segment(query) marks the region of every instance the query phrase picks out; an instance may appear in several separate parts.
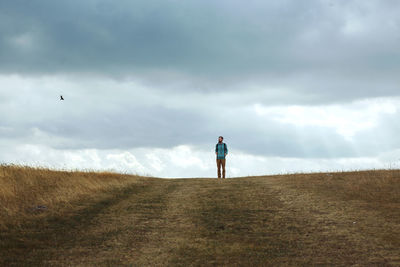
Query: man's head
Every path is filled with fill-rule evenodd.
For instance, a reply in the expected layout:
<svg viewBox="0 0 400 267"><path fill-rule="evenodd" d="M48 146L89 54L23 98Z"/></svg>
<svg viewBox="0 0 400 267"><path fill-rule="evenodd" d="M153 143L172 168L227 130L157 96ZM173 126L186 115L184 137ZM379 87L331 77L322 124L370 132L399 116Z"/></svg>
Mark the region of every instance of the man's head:
<svg viewBox="0 0 400 267"><path fill-rule="evenodd" d="M219 136L218 140L220 143L223 142L223 137L221 136Z"/></svg>

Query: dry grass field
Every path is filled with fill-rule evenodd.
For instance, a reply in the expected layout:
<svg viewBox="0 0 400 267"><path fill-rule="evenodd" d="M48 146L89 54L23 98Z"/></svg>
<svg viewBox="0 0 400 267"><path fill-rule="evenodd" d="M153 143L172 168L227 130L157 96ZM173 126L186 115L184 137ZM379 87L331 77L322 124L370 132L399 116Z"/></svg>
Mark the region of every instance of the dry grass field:
<svg viewBox="0 0 400 267"><path fill-rule="evenodd" d="M400 170L380 170L356 172L321 173L250 177L221 180L213 179L164 179L108 173L56 171L16 166L0 166L0 266L96 266L331 266L400 266Z"/></svg>

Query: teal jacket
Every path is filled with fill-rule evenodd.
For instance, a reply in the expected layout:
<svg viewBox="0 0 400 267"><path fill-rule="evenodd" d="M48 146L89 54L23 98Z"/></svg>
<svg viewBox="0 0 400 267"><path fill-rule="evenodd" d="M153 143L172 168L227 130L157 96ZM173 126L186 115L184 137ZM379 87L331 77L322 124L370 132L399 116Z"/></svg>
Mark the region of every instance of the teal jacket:
<svg viewBox="0 0 400 267"><path fill-rule="evenodd" d="M217 154L217 159L225 159L225 154L228 154L228 149L226 144L222 142L223 143L217 143L216 146L215 151Z"/></svg>

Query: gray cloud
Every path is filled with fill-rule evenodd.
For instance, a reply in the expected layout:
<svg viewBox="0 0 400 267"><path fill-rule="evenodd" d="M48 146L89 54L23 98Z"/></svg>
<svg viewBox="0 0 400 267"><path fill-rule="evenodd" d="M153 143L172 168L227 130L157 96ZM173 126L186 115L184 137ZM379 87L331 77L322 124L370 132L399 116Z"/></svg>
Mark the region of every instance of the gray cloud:
<svg viewBox="0 0 400 267"><path fill-rule="evenodd" d="M262 85L296 83L296 87L292 89L315 95L322 95L316 99L354 99L365 96L390 96L398 93L398 79L393 76L399 71L400 53L398 49L400 20L397 16L400 6L396 1L336 1L332 4L328 1L287 1L276 3L261 1L244 2L240 1L152 1L148 2L126 1L116 2L100 0L87 2L77 1L42 1L38 2L26 1L2 2L0 7L1 13L0 70L4 73L81 73L131 77L150 83L156 82L157 87L164 88L163 84L173 82L178 77L191 85L191 89L212 90L232 90L236 85L252 81ZM328 93L333 90L343 92L334 96Z"/></svg>
<svg viewBox="0 0 400 267"><path fill-rule="evenodd" d="M212 152L215 137L222 134L226 137L233 152L260 157L296 158L321 162L325 159L369 157L368 162L379 156L399 148L398 137L398 109L400 58L398 46L400 39L400 3L396 1L327 0L297 1L226 0L218 1L114 1L104 0L82 1L16 1L0 2L0 139L1 159L5 159L9 150L14 159L19 152L9 147L31 146L55 153L66 151L101 150L102 159L106 161L108 151L174 149L181 145ZM306 110L301 117L289 110L294 106ZM266 110L265 114L257 114L257 105ZM57 100L60 93L66 97L64 103ZM170 155L165 151L164 160Z"/></svg>
<svg viewBox="0 0 400 267"><path fill-rule="evenodd" d="M372 156L388 149L387 140L395 140L393 135L397 113L390 115L379 115L381 125L364 132L356 138L356 143L339 134L334 126L309 125L305 124L300 126L280 121L278 115L287 113L284 105L277 112L264 116L259 116L252 105L251 99L257 99L257 91L249 92L250 100L246 101L240 93L226 94L172 94L148 88L143 89L142 85L129 82L125 84L108 80L97 81L87 80L79 81L62 79L44 78L40 80L32 79L25 84L20 82L10 88L27 86L26 90L10 92L9 97L14 100L0 107L2 118L1 138L10 140L17 139L21 143L27 143L39 145L44 144L56 149L128 149L142 147L170 148L183 144L187 144L212 150L215 137L224 134L234 150L256 155L269 156L311 158L322 158ZM385 134L391 134L390 138L383 137L373 146L367 145L377 128L384 129ZM56 80L59 87L69 89L64 101L58 101L58 92L53 87ZM368 104L361 105L355 104L346 108L349 113L343 116L353 116L351 113L368 108ZM305 115L304 119L315 120L311 112ZM347 119L338 113L337 119ZM322 105L319 112L326 112ZM246 104L240 105L241 100Z"/></svg>

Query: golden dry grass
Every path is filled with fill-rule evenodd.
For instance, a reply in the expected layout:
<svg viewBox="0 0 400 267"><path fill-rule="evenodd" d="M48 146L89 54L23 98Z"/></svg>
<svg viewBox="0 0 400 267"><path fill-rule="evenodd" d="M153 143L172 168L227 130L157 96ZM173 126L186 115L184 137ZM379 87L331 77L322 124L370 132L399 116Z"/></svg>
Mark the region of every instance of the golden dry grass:
<svg viewBox="0 0 400 267"><path fill-rule="evenodd" d="M165 179L140 177L110 173L63 172L12 166L2 168L1 185L2 226L7 225L0 233L0 265L135 266L350 266L400 266L400 170L386 170L249 177L222 180L212 179ZM38 214L25 211L32 203L49 206L48 210Z"/></svg>
<svg viewBox="0 0 400 267"><path fill-rule="evenodd" d="M373 203L371 204L378 203L379 204L391 202L399 199L400 191L400 170L368 170L366 171L340 172L328 173L300 174L290 175L286 175L285 183L291 183L298 188L308 188L312 190L321 192L325 194L328 193L336 196L339 195L344 198L351 200L352 199L358 199Z"/></svg>
<svg viewBox="0 0 400 267"><path fill-rule="evenodd" d="M141 181L141 177L129 175L124 175L108 172L56 171L44 168L36 168L23 166L9 165L1 165L0 170L0 230L6 228L11 225L15 226L32 217L55 215L61 215L78 201L88 197L93 196L100 192L119 188L123 188L131 184ZM48 207L46 213L43 214L38 210L34 208L40 205Z"/></svg>

